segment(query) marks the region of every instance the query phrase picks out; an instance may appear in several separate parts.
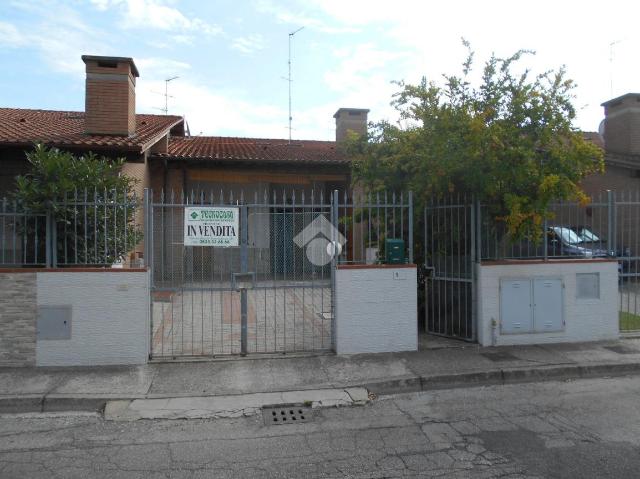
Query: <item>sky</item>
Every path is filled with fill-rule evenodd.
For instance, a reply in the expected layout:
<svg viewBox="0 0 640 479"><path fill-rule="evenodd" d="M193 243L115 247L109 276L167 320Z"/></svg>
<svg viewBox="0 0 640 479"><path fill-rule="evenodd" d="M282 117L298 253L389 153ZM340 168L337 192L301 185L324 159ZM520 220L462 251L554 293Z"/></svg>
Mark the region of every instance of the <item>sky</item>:
<svg viewBox="0 0 640 479"><path fill-rule="evenodd" d="M423 77L442 84L442 74L459 74L466 54L461 37L471 42L478 72L489 55L507 56L522 48L536 51L522 63L536 73L565 66L569 77L575 80L576 128L595 132L603 116L602 102L629 92L640 92L640 31L637 27L640 2L612 0L607 2L542 0L531 2L497 1L355 0L19 0L0 0L0 107L84 110L84 65L80 58L83 54L133 57L140 73L136 89L136 112L162 114L166 78L179 77L169 83L168 113L186 116L191 134L272 138L288 137L288 35L302 27L291 39L293 139L331 140L335 138L334 112L340 107L369 108L371 121L398 121L398 114L390 104L398 80L416 84Z"/></svg>

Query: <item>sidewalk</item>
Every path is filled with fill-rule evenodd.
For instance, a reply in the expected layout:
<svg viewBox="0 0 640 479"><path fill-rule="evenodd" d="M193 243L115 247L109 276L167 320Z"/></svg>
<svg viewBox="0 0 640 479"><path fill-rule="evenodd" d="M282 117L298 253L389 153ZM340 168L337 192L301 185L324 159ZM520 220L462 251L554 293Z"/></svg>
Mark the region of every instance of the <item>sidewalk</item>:
<svg viewBox="0 0 640 479"><path fill-rule="evenodd" d="M155 363L134 367L30 368L0 368L0 412L54 411L67 410L98 410L109 400L126 399L223 396L246 394L364 387L374 394L388 394L433 389L532 381L632 374L640 373L640 339L624 339L608 342L485 348L472 344L427 337L422 351L411 353L394 353L347 356L326 355L314 356L277 356L194 362Z"/></svg>

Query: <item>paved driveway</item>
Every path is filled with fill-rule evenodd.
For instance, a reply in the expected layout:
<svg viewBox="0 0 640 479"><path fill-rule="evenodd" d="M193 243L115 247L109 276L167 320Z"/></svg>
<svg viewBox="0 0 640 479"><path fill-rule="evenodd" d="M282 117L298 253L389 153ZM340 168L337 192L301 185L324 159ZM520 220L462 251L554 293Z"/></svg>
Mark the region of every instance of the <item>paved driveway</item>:
<svg viewBox="0 0 640 479"><path fill-rule="evenodd" d="M168 294L155 295L153 302L153 329L152 352L154 357L191 356L213 356L229 354L239 354L241 349L241 297L239 292L230 290L228 284L225 290L219 290L221 285L196 283ZM261 284L259 288L247 291L248 353L285 352L326 350L331 348L331 288L327 283L309 282L296 284Z"/></svg>

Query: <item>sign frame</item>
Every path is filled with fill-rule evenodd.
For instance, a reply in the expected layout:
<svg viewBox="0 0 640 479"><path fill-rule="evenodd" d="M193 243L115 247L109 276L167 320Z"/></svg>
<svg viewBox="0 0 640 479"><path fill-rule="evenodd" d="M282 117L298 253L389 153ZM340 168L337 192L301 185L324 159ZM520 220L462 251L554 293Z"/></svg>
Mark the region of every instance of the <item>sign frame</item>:
<svg viewBox="0 0 640 479"><path fill-rule="evenodd" d="M184 232L183 236L184 246L217 247L235 247L239 246L239 239L240 233L239 229L240 207L204 206L184 206Z"/></svg>

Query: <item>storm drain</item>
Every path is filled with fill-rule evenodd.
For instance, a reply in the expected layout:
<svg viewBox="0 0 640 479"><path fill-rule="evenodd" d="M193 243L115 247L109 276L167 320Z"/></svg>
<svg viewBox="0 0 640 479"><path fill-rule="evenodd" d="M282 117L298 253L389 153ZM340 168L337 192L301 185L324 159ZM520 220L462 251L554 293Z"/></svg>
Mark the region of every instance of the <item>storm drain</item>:
<svg viewBox="0 0 640 479"><path fill-rule="evenodd" d="M480 353L481 355L490 360L495 362L508 361L516 361L520 359L510 353L506 351L497 351L493 352Z"/></svg>
<svg viewBox="0 0 640 479"><path fill-rule="evenodd" d="M306 423L313 419L313 412L310 407L298 405L283 405L279 406L273 406L262 408L263 419L265 425L281 425L301 423Z"/></svg>

